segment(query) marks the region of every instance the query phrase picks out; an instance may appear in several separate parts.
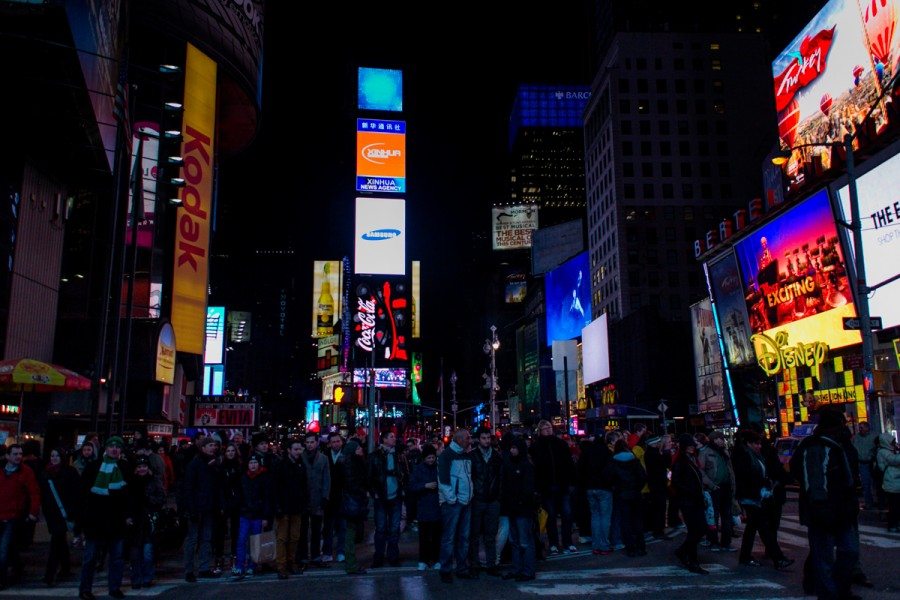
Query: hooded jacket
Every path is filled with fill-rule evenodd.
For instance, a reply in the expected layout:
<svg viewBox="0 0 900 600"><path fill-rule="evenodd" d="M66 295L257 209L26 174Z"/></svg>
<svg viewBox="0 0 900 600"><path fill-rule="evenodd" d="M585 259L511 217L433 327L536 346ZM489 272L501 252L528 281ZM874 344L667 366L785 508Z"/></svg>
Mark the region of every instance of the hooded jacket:
<svg viewBox="0 0 900 600"><path fill-rule="evenodd" d="M790 462L790 472L797 478L800 490L799 503L799 516L802 524L815 527L827 531L840 531L853 524L856 520L859 509L852 471L845 452L838 441L831 436L831 432L821 430L803 439L794 452Z"/></svg>
<svg viewBox="0 0 900 600"><path fill-rule="evenodd" d="M516 439L511 442L518 450L518 456L513 457L510 452L505 453L501 474L502 480L500 502L500 514L509 517L531 517L534 513L536 505L535 471L527 452L527 447L524 440Z"/></svg>
<svg viewBox="0 0 900 600"><path fill-rule="evenodd" d="M631 450L616 453L606 467L615 497L625 500L635 500L640 499L642 490L647 480L645 471L638 459Z"/></svg>
<svg viewBox="0 0 900 600"><path fill-rule="evenodd" d="M438 458L439 503L468 505L471 501L473 496L472 471L472 456L464 451L454 440L446 450L442 452Z"/></svg>
<svg viewBox="0 0 900 600"><path fill-rule="evenodd" d="M885 491L889 493L900 493L900 453L895 452L892 443L894 439L891 433L883 433L878 437L876 449L876 460L878 469L882 472L882 486Z"/></svg>

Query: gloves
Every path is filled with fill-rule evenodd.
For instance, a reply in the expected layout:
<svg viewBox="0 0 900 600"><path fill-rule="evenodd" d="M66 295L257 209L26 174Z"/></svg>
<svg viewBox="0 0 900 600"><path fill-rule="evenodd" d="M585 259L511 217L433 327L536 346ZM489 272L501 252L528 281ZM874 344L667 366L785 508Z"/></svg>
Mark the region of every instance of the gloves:
<svg viewBox="0 0 900 600"><path fill-rule="evenodd" d="M763 487L760 492L760 496L762 500L765 500L773 497L773 493L772 492L769 488L765 487Z"/></svg>

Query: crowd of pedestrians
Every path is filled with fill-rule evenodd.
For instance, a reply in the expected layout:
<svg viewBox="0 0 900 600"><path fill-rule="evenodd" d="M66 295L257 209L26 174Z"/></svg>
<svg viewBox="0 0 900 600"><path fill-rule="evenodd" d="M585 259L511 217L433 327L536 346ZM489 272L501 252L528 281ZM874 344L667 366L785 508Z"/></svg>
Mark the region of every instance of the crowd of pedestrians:
<svg viewBox="0 0 900 600"><path fill-rule="evenodd" d="M448 444L439 438L398 442L396 431L381 431L373 452L367 454L365 429L346 440L336 431L323 438L314 433L275 444L259 433L247 444L240 435L228 440L205 436L167 449L139 434L127 447L122 437L110 436L101 447L98 436L89 435L77 451L50 450L46 464L37 458L41 449L8 446L0 477L0 590L22 579L22 565L17 552L42 516L51 538L44 579L48 586L73 575L69 535L83 551L78 597L91 600L95 573L105 565L110 597L121 598L127 558L131 588L152 587L162 534L173 527L166 514L183 523L183 567L186 582L230 576L239 580L258 573L250 540L272 530L275 544L274 563L279 579L339 563L349 576L367 572L356 558L371 508L374 522L374 553L370 568L401 564L399 541L403 526L419 532L418 569L439 571L442 582L477 578L479 573L521 581L534 580L536 561L550 555L575 552L577 543L589 543L596 557L622 551L628 558L645 556L647 539L671 540L673 528L686 528L685 540L673 554L690 571L705 575L698 552L736 552L739 565L783 569L795 562L781 551L777 534L790 477L759 426L735 432L732 445L721 431L680 436L654 435L640 424L631 431L604 431L577 441L555 432L551 423L541 420L535 432L508 432L498 438L488 430L457 430ZM862 423L854 437L840 413L823 408L814 433L802 441L792 458L791 469L800 487L800 521L809 528L810 552L804 565L804 585L821 598L848 598L850 584L868 582L859 565L857 482L862 484L865 505L883 500L889 507L888 528L897 532L900 503L900 454L890 433L875 438ZM739 549L732 546L737 522L744 527ZM766 548L763 556L752 555L757 534Z"/></svg>

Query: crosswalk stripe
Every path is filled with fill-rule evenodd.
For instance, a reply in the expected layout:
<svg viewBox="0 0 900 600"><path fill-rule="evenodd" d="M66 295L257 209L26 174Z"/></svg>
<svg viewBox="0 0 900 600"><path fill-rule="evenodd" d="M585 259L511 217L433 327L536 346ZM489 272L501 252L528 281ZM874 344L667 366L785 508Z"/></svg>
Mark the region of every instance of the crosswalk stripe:
<svg viewBox="0 0 900 600"><path fill-rule="evenodd" d="M706 582L701 576L690 574L694 577L690 582L680 583L667 582L658 584L639 581L576 583L539 583L519 584L519 592L542 596L569 596L598 594L602 593L613 595L630 595L653 592L691 589L692 590L727 590L732 592L738 589L755 590L781 590L785 589L780 584L762 579L733 579L726 581L712 581ZM639 575L639 571L633 571L633 575Z"/></svg>
<svg viewBox="0 0 900 600"><path fill-rule="evenodd" d="M859 525L859 529L861 533L869 533L884 536L895 539L900 539L900 533L889 532L884 528L863 525ZM791 522L803 528L803 526L799 524L799 516L793 515L784 515L783 519Z"/></svg>
<svg viewBox="0 0 900 600"><path fill-rule="evenodd" d="M695 575L682 567L674 565L662 565L660 566L648 566L581 570L559 571L543 571L536 574L536 581L571 580L581 580L605 577L619 577L623 578L634 577L642 578L663 577L694 577ZM723 565L717 564L710 564L703 566L712 573L718 574L730 572L730 569Z"/></svg>
<svg viewBox="0 0 900 600"><path fill-rule="evenodd" d="M801 525L792 523L787 528L783 522L782 526L779 530L778 535L779 540L792 538L796 540L790 543L795 543L798 539L801 546L808 546L808 539L806 536L806 528ZM884 549L893 549L900 548L900 539L894 539L872 535L860 534L860 545L872 546ZM786 530L801 534L804 537L795 536L785 533Z"/></svg>
<svg viewBox="0 0 900 600"><path fill-rule="evenodd" d="M46 587L32 588L15 587L17 588L0 591L0 598L7 597L17 598L30 597L38 597L59 596L59 590L50 590ZM156 597L172 590L176 586L168 585L157 585L150 588L146 588L138 590L130 590L126 593L128 598L139 597ZM95 588L94 592L97 597L102 596L106 594L106 588Z"/></svg>

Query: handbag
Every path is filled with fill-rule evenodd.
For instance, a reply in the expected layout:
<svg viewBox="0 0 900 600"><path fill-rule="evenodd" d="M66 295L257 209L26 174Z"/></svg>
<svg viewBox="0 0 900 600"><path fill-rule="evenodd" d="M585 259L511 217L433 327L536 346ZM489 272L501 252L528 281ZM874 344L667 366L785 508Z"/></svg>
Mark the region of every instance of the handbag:
<svg viewBox="0 0 900 600"><path fill-rule="evenodd" d="M74 527L74 522L71 520L69 518L54 484L53 480L48 479L49 486L56 503L61 514L66 523L68 531L73 531Z"/></svg>
<svg viewBox="0 0 900 600"><path fill-rule="evenodd" d="M342 517L350 519L357 519L365 517L368 512L368 500L366 496L362 496L349 494L343 494L341 503L340 512Z"/></svg>
<svg viewBox="0 0 900 600"><path fill-rule="evenodd" d="M257 564L263 564L273 562L276 556L276 538L274 530L270 530L255 534L250 535L249 539L250 553L251 561Z"/></svg>

